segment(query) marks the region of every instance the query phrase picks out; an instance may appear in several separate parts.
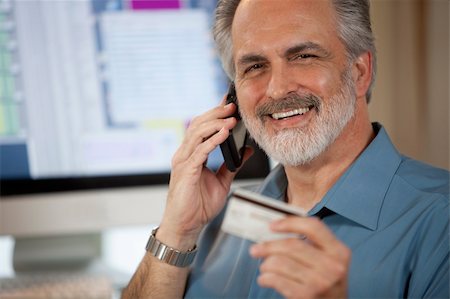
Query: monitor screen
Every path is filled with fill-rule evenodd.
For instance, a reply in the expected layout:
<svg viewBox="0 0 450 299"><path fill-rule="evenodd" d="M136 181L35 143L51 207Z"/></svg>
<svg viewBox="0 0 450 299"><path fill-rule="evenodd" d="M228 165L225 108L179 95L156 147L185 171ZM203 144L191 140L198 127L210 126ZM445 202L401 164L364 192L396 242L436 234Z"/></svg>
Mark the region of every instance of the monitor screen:
<svg viewBox="0 0 450 299"><path fill-rule="evenodd" d="M168 0L164 1L144 0L16 1L6 0L0 3L0 174L2 195L147 184L165 184L169 178L171 157L182 142L185 130L193 117L217 105L227 90L228 81L215 54L210 31L216 0ZM261 177L267 174L269 166L266 156L259 151L242 173L242 177ZM223 159L218 147L208 158L208 167L215 168L222 164Z"/></svg>

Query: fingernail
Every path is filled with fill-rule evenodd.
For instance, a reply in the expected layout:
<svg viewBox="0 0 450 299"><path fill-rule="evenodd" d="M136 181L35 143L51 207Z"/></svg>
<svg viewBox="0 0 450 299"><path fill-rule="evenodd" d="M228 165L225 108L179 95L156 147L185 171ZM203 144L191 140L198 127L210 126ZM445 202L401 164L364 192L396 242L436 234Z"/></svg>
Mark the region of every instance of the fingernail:
<svg viewBox="0 0 450 299"><path fill-rule="evenodd" d="M250 255L254 256L258 255L259 251L260 253L261 248L257 243L256 245L252 245L250 248Z"/></svg>
<svg viewBox="0 0 450 299"><path fill-rule="evenodd" d="M270 228L274 230L278 229L279 228L280 228L282 221L280 220L276 220L270 223Z"/></svg>

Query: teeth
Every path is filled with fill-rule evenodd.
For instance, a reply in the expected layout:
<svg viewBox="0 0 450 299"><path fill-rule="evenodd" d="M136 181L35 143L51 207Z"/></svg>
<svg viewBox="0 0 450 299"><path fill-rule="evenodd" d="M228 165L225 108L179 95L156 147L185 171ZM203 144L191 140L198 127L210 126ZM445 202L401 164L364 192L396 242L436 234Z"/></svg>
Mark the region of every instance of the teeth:
<svg viewBox="0 0 450 299"><path fill-rule="evenodd" d="M282 118L286 118L295 115L301 115L309 111L311 109L307 108L300 108L302 109L297 109L285 112L275 113L271 115L272 117L273 118L277 120Z"/></svg>

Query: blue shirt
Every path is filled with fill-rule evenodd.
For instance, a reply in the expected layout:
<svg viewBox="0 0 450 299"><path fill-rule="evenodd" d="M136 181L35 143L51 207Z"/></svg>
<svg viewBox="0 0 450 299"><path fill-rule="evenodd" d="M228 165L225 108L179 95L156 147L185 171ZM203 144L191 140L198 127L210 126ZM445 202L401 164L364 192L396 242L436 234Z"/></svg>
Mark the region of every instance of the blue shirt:
<svg viewBox="0 0 450 299"><path fill-rule="evenodd" d="M378 124L373 125L378 135L313 209L308 214L319 215L336 236L352 250L352 257L349 274L349 298L449 298L449 171L438 169L406 157L397 152L384 129ZM260 261L249 256L249 247L251 242L223 233L220 229L223 212L203 230L199 245L199 250L186 287L185 298L281 298L282 296L272 289L261 288L256 282ZM287 185L287 181L283 167L278 165L268 176L257 191L278 200L284 200Z"/></svg>

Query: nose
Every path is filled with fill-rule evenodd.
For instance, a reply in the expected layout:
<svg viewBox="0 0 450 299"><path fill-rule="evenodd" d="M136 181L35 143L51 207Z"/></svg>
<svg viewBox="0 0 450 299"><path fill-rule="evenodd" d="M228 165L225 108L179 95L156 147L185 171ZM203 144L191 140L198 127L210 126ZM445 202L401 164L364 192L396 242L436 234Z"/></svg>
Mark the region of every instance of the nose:
<svg viewBox="0 0 450 299"><path fill-rule="evenodd" d="M291 92L296 91L297 86L295 82L295 77L290 72L288 66L280 64L276 65L272 65L270 77L266 91L267 98L278 99L282 98Z"/></svg>

